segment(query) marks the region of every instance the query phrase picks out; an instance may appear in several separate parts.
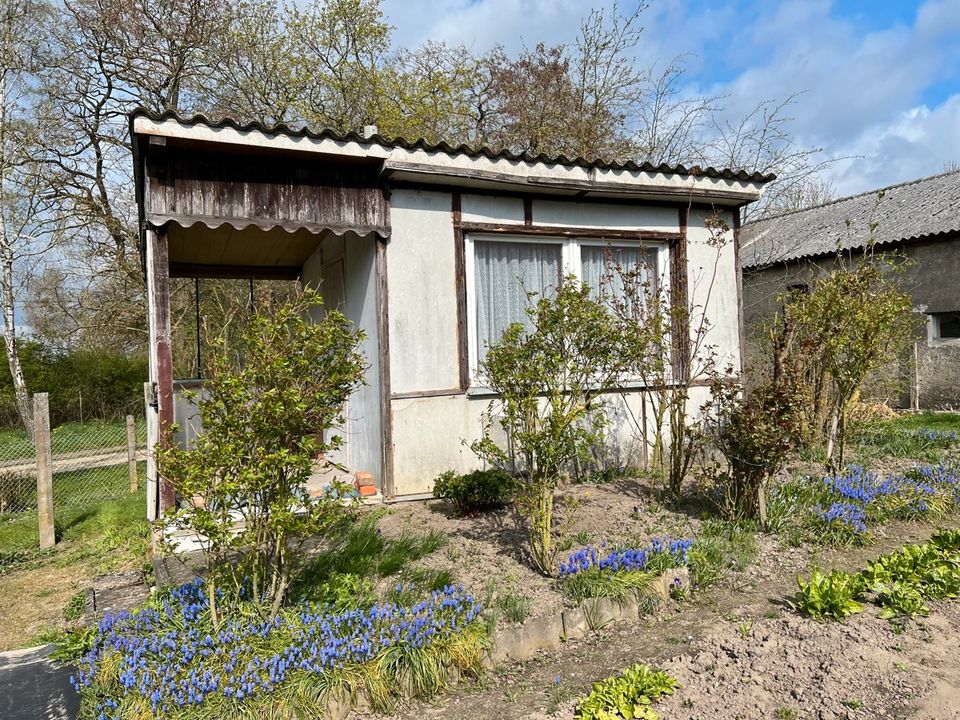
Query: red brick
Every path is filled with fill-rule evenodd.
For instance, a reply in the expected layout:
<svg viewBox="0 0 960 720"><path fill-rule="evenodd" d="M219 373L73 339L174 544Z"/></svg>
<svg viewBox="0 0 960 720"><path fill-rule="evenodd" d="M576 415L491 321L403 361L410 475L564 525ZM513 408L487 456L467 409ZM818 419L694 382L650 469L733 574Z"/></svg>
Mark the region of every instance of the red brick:
<svg viewBox="0 0 960 720"><path fill-rule="evenodd" d="M369 487L375 487L375 482L371 473L364 471L358 471L354 473L355 482L356 488Z"/></svg>
<svg viewBox="0 0 960 720"><path fill-rule="evenodd" d="M359 494L364 497L376 495L377 491L376 487L372 486L367 486L366 485L358 487Z"/></svg>

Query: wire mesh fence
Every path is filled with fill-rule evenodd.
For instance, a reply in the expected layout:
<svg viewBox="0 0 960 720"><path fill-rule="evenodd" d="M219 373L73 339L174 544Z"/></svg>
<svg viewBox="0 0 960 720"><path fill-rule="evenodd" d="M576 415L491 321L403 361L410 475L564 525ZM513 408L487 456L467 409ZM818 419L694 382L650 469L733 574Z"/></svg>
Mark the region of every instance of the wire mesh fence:
<svg viewBox="0 0 960 720"><path fill-rule="evenodd" d="M50 429L52 486L54 512L59 508L75 508L122 497L143 482L144 464L146 453L146 423L141 417L108 421L90 420L62 423ZM37 454L33 439L23 430L0 430L0 515L37 511Z"/></svg>

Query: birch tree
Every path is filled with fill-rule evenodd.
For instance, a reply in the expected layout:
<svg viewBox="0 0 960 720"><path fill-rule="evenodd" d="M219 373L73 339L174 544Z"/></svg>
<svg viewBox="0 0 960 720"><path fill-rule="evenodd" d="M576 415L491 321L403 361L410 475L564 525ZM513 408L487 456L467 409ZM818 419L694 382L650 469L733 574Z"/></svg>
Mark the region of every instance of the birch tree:
<svg viewBox="0 0 960 720"><path fill-rule="evenodd" d="M13 383L17 409L26 431L32 436L34 428L31 400L20 359L17 323L17 293L20 282L18 271L44 249L43 244L50 236L49 219L35 158L36 142L41 130L35 111L32 88L34 76L47 60L46 24L50 18L51 7L44 3L27 0L4 0L0 6L0 302L2 306L4 346Z"/></svg>

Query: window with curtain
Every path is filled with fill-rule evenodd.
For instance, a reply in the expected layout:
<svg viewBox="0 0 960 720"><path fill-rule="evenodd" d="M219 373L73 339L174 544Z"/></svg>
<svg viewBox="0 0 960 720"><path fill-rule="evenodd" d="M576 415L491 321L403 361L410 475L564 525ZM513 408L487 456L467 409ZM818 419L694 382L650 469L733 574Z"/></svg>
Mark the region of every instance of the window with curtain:
<svg viewBox="0 0 960 720"><path fill-rule="evenodd" d="M527 292L549 295L560 284L563 265L563 247L561 243L482 241L474 241L478 356L482 359L490 345L498 341L507 327L516 321L528 326L530 322L526 310L528 306Z"/></svg>
<svg viewBox="0 0 960 720"><path fill-rule="evenodd" d="M616 297L623 297L623 287L622 276L617 271L618 267L625 273L638 270L642 282L649 283L651 292L656 292L658 279L657 266L657 249L649 246L631 245L581 245L580 252L581 281L590 287L595 297L612 294Z"/></svg>

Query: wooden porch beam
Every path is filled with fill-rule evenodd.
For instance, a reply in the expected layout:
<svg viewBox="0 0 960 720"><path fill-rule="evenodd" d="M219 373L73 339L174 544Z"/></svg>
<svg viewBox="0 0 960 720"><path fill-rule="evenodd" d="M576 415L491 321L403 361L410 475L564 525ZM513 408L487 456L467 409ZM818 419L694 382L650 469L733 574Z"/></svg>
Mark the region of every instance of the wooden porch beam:
<svg viewBox="0 0 960 720"><path fill-rule="evenodd" d="M175 278L247 279L248 278L270 280L297 280L300 276L303 269L299 266L265 266L219 265L192 263L172 262L169 266L169 276Z"/></svg>
<svg viewBox="0 0 960 720"><path fill-rule="evenodd" d="M155 394L156 408L147 408L156 414L157 437L148 439L148 451L152 456L155 443L164 446L169 442L174 422L174 399L170 315L169 264L169 246L166 228L157 229L148 226L146 230L146 260L148 300L149 349L149 371ZM175 501L173 486L156 472L156 489L155 512L157 517L173 506Z"/></svg>
<svg viewBox="0 0 960 720"><path fill-rule="evenodd" d="M671 232L647 230L578 227L526 224L493 223L462 223L461 228L464 233L489 233L537 236L571 237L616 240L620 239L637 240L658 240L677 241L682 238L683 232Z"/></svg>

